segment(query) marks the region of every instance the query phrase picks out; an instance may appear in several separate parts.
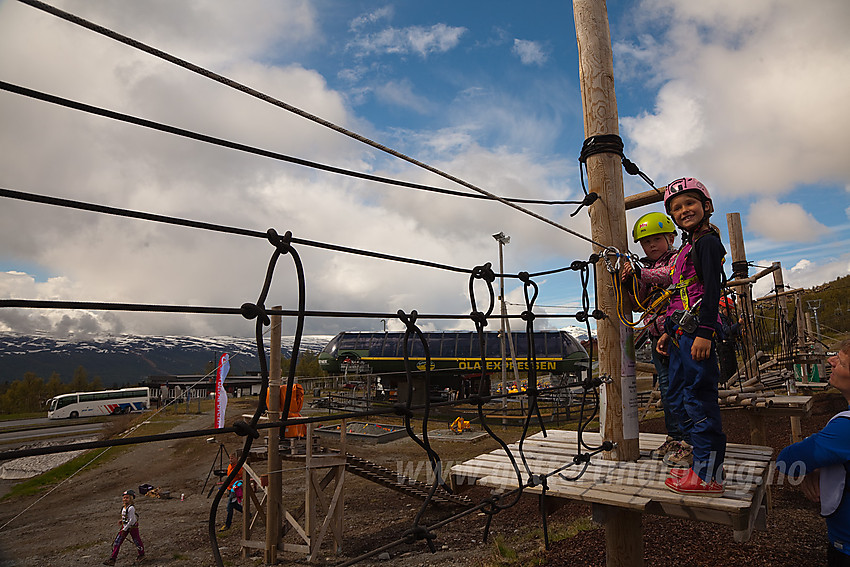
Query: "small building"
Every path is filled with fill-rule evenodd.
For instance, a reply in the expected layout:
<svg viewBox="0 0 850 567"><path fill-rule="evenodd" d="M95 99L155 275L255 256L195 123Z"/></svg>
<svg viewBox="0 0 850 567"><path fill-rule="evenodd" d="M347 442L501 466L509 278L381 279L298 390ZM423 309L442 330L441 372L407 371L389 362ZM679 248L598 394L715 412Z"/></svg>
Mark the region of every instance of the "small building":
<svg viewBox="0 0 850 567"><path fill-rule="evenodd" d="M189 399L213 397L215 388L215 376L197 375L152 375L140 384L149 388L152 401L161 402L162 398L166 400L185 399L188 394ZM228 375L224 383L225 392L234 397L241 397L259 394L262 382L262 377L258 371L241 376Z"/></svg>

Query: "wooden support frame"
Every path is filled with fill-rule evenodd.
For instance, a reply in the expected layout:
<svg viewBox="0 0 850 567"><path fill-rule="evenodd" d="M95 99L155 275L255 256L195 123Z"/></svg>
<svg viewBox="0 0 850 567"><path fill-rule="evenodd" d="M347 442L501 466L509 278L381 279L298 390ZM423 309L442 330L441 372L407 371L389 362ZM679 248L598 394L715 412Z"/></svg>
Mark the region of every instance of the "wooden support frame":
<svg viewBox="0 0 850 567"><path fill-rule="evenodd" d="M274 499L270 493L272 486L264 487L261 477L247 464L243 466L245 491L243 502L242 556L246 559L249 549L264 549L266 564L276 563L281 552L292 552L306 555L308 563L315 561L326 537L330 535L334 543L334 553L341 553L343 542L343 530L346 458L345 453L345 421L343 420L341 430L341 448L339 453L314 454L312 442L314 424L307 424L307 443L304 458L305 482L305 502L291 513L280 504L278 520L268 514L269 506ZM266 533L270 532L268 525L273 520L276 524L277 539L272 546L267 541L252 540L251 535L259 519L266 523ZM285 542L283 538L293 532L297 535L297 543ZM324 493L329 487L333 490L329 496ZM269 548L274 550L274 556L267 555ZM251 515L251 503L257 510ZM261 498L256 497L258 492L263 494ZM282 502L279 494L276 501Z"/></svg>

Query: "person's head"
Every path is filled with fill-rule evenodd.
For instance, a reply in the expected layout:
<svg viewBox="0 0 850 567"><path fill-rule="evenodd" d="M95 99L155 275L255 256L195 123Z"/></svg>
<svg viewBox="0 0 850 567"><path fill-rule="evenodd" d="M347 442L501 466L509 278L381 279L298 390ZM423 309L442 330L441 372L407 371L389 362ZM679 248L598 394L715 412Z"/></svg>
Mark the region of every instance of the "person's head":
<svg viewBox="0 0 850 567"><path fill-rule="evenodd" d="M722 312L728 316L734 308L734 300L730 297L724 296L719 299L719 306Z"/></svg>
<svg viewBox="0 0 850 567"><path fill-rule="evenodd" d="M832 366L832 372L829 381L829 383L840 391L850 405L850 337L841 343L836 354L828 359L828 363Z"/></svg>
<svg viewBox="0 0 850 567"><path fill-rule="evenodd" d="M651 212L640 217L634 225L632 233L635 242L640 243L646 256L652 261L656 260L669 250L676 235L676 229L671 219L665 214L658 212Z"/></svg>
<svg viewBox="0 0 850 567"><path fill-rule="evenodd" d="M129 505L134 502L135 496L135 492L131 489L123 492L122 497L122 501L125 506Z"/></svg>
<svg viewBox="0 0 850 567"><path fill-rule="evenodd" d="M708 223L710 216L714 211L713 204L708 190L701 182L694 178L680 178L670 183L665 190L664 199L665 208L677 226L688 233L692 233L704 223Z"/></svg>
<svg viewBox="0 0 850 567"><path fill-rule="evenodd" d="M229 457L229 461L232 466L236 466L237 463L239 458L237 453L235 451L232 453L230 453Z"/></svg>

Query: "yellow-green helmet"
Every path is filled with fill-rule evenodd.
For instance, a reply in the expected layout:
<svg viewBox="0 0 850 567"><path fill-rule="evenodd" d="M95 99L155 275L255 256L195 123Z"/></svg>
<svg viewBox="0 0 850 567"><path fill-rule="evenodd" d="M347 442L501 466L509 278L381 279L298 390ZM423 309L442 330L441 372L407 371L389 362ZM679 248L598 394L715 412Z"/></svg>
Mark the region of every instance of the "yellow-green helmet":
<svg viewBox="0 0 850 567"><path fill-rule="evenodd" d="M669 216L660 212L650 212L640 217L635 224L632 232L635 243L639 242L640 239L657 234L669 233L676 234L676 228L673 222Z"/></svg>

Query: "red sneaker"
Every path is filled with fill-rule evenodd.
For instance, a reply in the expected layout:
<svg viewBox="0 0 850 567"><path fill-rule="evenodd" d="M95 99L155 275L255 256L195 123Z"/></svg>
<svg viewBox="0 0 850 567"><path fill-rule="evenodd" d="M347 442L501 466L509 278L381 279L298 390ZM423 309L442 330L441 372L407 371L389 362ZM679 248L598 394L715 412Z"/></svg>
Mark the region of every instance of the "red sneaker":
<svg viewBox="0 0 850 567"><path fill-rule="evenodd" d="M686 476L691 469L689 468L672 468L669 472L669 476L676 478L682 478Z"/></svg>
<svg viewBox="0 0 850 567"><path fill-rule="evenodd" d="M670 476L665 481L665 486L669 489L680 494L714 497L722 496L724 490L723 486L715 481L708 483L701 479L692 469L689 469L685 476L681 477Z"/></svg>

